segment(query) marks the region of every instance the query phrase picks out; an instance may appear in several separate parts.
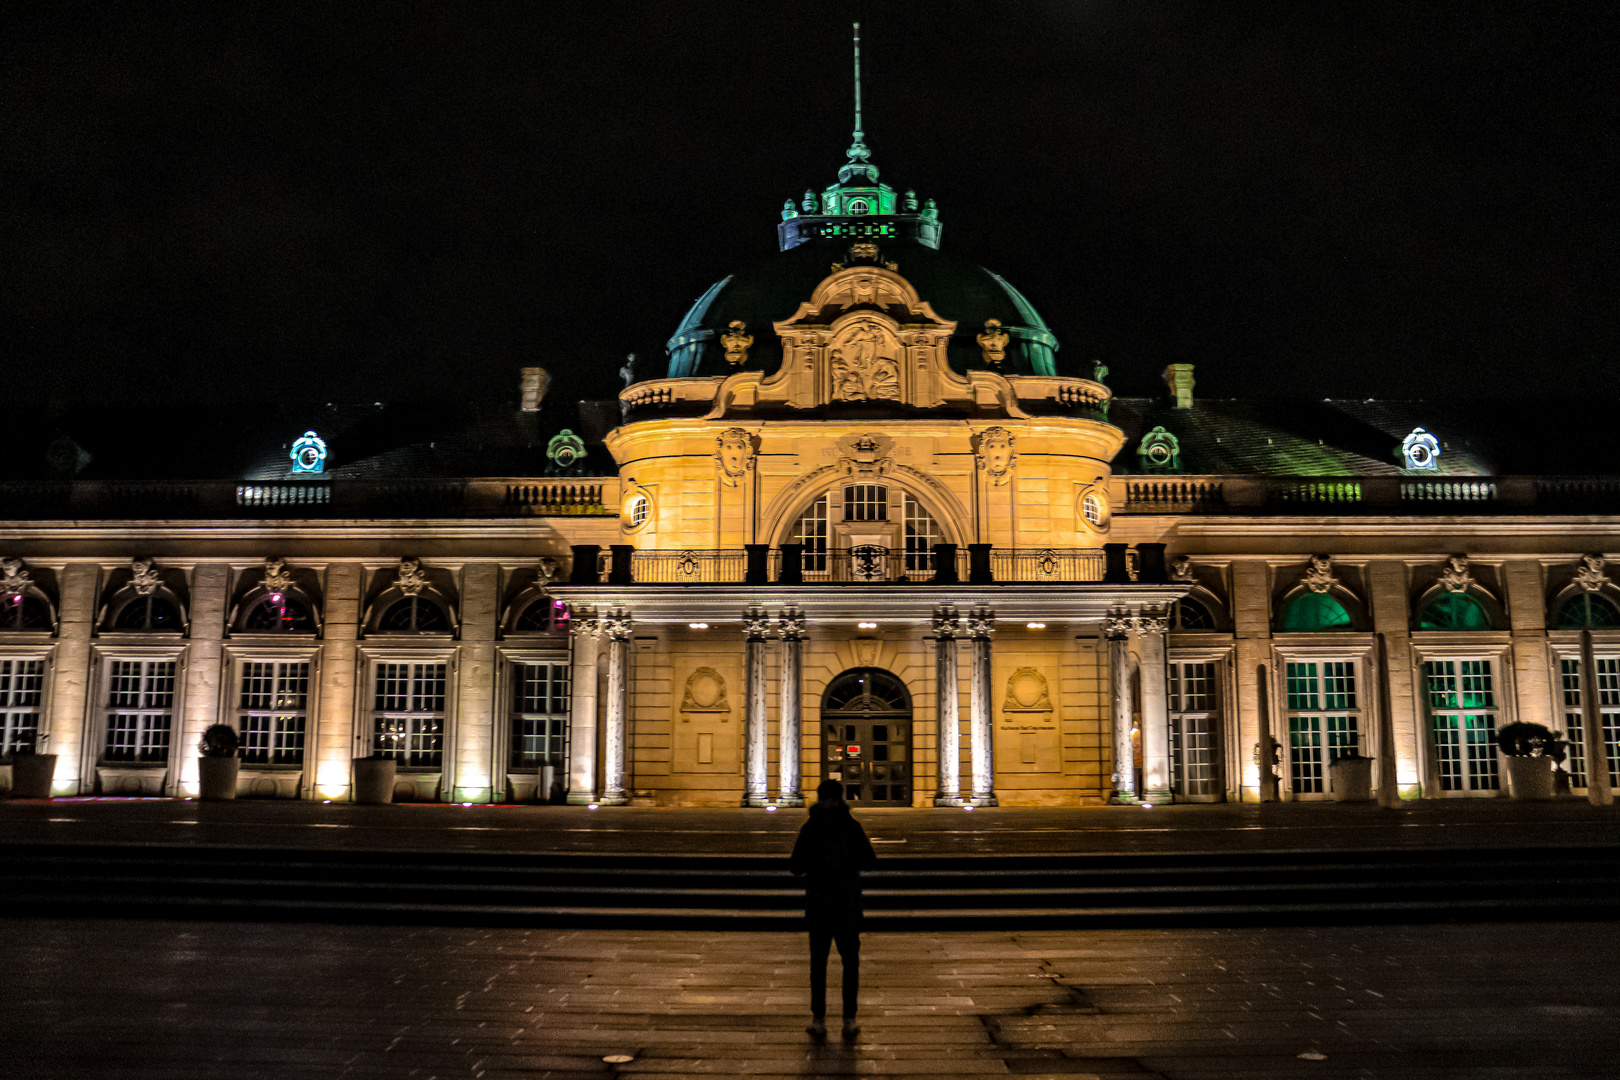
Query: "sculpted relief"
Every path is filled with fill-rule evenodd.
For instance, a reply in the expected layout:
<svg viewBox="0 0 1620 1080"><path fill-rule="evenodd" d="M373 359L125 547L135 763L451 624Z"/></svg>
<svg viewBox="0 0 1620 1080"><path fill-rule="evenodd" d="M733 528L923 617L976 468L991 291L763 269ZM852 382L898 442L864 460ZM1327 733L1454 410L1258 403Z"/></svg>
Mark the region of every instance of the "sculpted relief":
<svg viewBox="0 0 1620 1080"><path fill-rule="evenodd" d="M899 400L901 396L899 378L902 347L898 337L879 324L862 322L845 328L833 342L828 353L832 386L832 397L836 400Z"/></svg>

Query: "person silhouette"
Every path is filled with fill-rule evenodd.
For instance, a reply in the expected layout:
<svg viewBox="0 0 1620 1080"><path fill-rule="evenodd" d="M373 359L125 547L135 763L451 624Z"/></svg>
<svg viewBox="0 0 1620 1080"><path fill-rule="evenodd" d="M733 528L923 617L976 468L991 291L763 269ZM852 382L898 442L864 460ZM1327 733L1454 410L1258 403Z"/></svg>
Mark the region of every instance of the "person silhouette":
<svg viewBox="0 0 1620 1080"><path fill-rule="evenodd" d="M805 1029L815 1039L825 1038L827 964L832 943L836 942L842 965L843 1039L852 1040L858 1035L859 937L863 912L860 873L876 866L875 852L860 823L853 818L839 781L828 779L819 784L816 803L810 807L809 820L801 827L788 864L793 875L805 877L807 922L809 934L812 1023Z"/></svg>

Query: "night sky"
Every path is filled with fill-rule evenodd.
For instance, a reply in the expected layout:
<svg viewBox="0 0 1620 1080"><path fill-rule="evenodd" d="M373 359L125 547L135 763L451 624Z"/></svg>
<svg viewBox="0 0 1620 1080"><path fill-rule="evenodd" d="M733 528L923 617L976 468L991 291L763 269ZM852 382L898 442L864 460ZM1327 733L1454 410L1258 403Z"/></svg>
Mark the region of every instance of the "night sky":
<svg viewBox="0 0 1620 1080"><path fill-rule="evenodd" d="M1166 362L1195 362L1200 394L1413 397L1616 394L1616 27L1612 4L1457 3L885 3L341 3L317 4L8 3L0 11L0 347L10 396L56 410L93 402L352 401L514 397L520 365L550 366L564 395L609 394L626 351L663 362L663 343L690 302L724 274L773 255L781 200L833 181L851 130L849 20L863 21L868 142L887 182L939 200L946 248L1002 273L1031 299L1063 343L1059 365L1076 374L1103 358L1121 393L1156 392Z"/></svg>

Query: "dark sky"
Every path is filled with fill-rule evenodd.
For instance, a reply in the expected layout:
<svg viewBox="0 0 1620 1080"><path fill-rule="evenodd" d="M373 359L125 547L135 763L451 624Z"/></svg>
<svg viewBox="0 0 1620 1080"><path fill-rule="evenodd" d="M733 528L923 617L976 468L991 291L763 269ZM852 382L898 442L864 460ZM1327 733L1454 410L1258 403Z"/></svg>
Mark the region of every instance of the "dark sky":
<svg viewBox="0 0 1620 1080"><path fill-rule="evenodd" d="M9 3L0 8L0 350L13 401L361 400L513 396L519 365L551 366L567 395L608 387L625 351L656 357L688 303L726 272L772 255L781 200L832 180L850 133L849 17L864 22L868 140L886 181L940 200L945 246L1010 278L1048 319L1069 371L1106 359L1122 392L1153 392L1164 363L1195 362L1201 395L1391 396L1616 393L1616 29L1612 5L1535 3L1235 4L1068 0L1034 3L362 3L311 4Z"/></svg>

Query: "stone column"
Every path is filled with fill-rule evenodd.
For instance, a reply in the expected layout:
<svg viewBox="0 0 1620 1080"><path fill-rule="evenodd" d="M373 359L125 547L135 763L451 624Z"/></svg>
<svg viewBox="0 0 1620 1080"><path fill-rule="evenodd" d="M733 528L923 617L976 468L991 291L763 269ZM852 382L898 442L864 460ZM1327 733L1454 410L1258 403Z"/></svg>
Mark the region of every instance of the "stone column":
<svg viewBox="0 0 1620 1080"><path fill-rule="evenodd" d="M1614 801L1606 745L1601 719L1600 689L1592 633L1589 628L1581 630L1580 679L1579 683L1582 705L1583 740L1585 751L1588 801L1594 806L1610 806Z"/></svg>
<svg viewBox="0 0 1620 1080"><path fill-rule="evenodd" d="M599 802L603 805L624 805L629 801L625 788L625 770L629 697L628 671L632 618L627 609L615 608L602 618L602 629L609 637L606 724L604 747L604 792Z"/></svg>
<svg viewBox="0 0 1620 1080"><path fill-rule="evenodd" d="M572 637L568 799L569 804L582 805L597 802L598 678L599 656L598 637L601 627L594 608L582 607L570 613L570 632Z"/></svg>
<svg viewBox="0 0 1620 1080"><path fill-rule="evenodd" d="M1113 743L1115 764L1114 779L1116 799L1121 802L1138 802L1131 730L1134 700L1130 671L1129 648L1130 619L1122 614L1111 614L1104 620L1103 631L1108 642L1112 699Z"/></svg>
<svg viewBox="0 0 1620 1080"><path fill-rule="evenodd" d="M1143 799L1152 802L1168 802L1171 797L1171 776L1169 750L1167 674L1165 643L1167 618L1160 612L1138 617L1135 622L1140 639L1142 700Z"/></svg>
<svg viewBox="0 0 1620 1080"><path fill-rule="evenodd" d="M500 610L499 569L493 564L473 563L464 568L461 585L460 652L458 696L453 724L447 724L444 787L445 797L456 802L493 802L497 791L505 794L506 777L493 775L495 732L504 728L502 711L494 700L495 639Z"/></svg>
<svg viewBox="0 0 1620 1080"><path fill-rule="evenodd" d="M55 657L49 672L52 681L49 720L40 752L58 754L52 793L63 795L90 794L95 790L95 764L101 749L93 743L100 726L91 719L91 711L102 703L91 703L91 639L97 599L98 568L93 564L75 563L67 565L60 574L59 630Z"/></svg>
<svg viewBox="0 0 1620 1080"><path fill-rule="evenodd" d="M750 607L744 612L743 621L746 638L745 653L746 708L745 717L745 791L742 805L746 807L763 807L769 803L768 782L768 739L766 642L770 627L770 621L762 608Z"/></svg>
<svg viewBox="0 0 1620 1080"><path fill-rule="evenodd" d="M771 621L763 607L751 607L742 613L742 630L747 637L744 652L745 707L742 735L742 806L764 806L771 801L770 779L771 773L771 732L765 712L765 639L771 632Z"/></svg>
<svg viewBox="0 0 1620 1080"><path fill-rule="evenodd" d="M994 790L994 774L991 669L991 636L994 632L994 611L982 605L973 610L967 623L972 645L972 657L970 703L970 725L972 784L971 806L998 806Z"/></svg>
<svg viewBox="0 0 1620 1080"><path fill-rule="evenodd" d="M937 790L934 802L936 806L962 806L960 790L960 749L959 688L955 637L961 626L956 609L949 604L935 609L932 623L936 645Z"/></svg>
<svg viewBox="0 0 1620 1080"><path fill-rule="evenodd" d="M779 731L779 805L795 807L805 805L801 786L802 696L802 644L806 623L803 611L788 606L779 613L778 627L783 644L782 656Z"/></svg>
<svg viewBox="0 0 1620 1080"><path fill-rule="evenodd" d="M177 756L178 774L171 773L166 794L195 796L199 789L199 748L203 731L219 719L220 695L223 661L222 646L231 575L229 565L203 564L193 569L190 602L190 645L185 665L185 689L183 721L176 725L171 760Z"/></svg>

